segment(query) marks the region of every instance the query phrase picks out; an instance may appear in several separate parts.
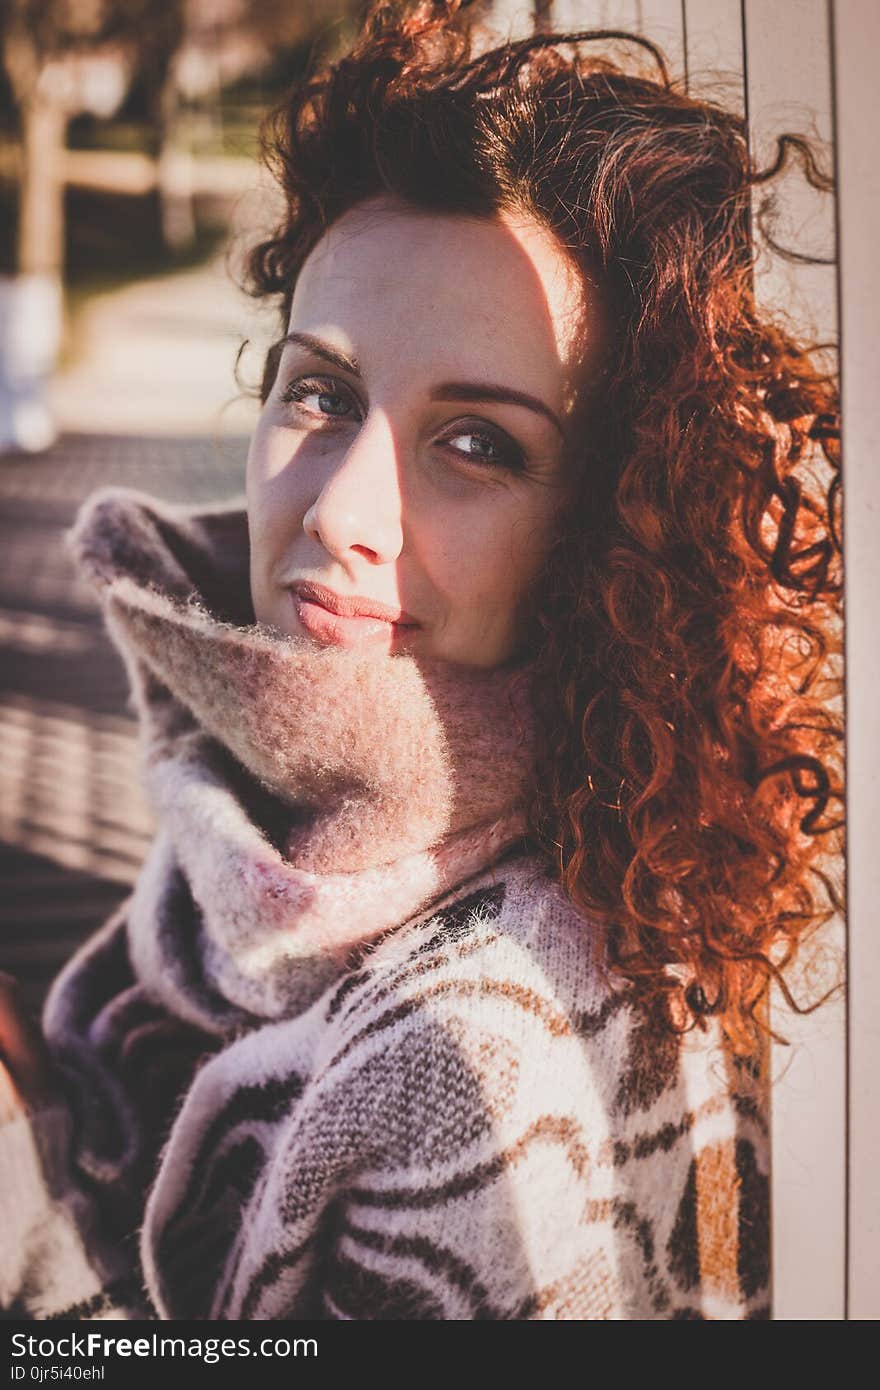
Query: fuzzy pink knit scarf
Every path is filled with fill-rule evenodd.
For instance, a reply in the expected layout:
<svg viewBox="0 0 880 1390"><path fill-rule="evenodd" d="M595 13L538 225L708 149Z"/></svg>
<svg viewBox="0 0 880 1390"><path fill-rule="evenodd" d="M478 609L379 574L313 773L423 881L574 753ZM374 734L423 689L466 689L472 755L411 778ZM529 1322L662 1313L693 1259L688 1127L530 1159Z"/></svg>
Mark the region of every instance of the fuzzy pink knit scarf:
<svg viewBox="0 0 880 1390"><path fill-rule="evenodd" d="M457 886L523 842L525 802L533 769L534 739L527 666L488 670L421 658L329 648L256 624L249 596L247 518L241 501L205 510L168 505L132 489L104 489L89 497L67 537L76 565L99 591L109 632L125 659L141 728L144 779L160 828L139 878L128 913L128 950L135 975L147 994L180 1020L221 1037L243 1016L270 1020L301 1011L352 961L352 952L395 926L427 911Z"/></svg>

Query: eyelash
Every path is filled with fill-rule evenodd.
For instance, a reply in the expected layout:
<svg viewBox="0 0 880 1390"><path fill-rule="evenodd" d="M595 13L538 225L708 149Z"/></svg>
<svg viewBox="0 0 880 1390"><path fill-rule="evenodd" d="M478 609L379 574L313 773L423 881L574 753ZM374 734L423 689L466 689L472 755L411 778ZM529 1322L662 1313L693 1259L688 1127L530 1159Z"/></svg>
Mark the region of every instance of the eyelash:
<svg viewBox="0 0 880 1390"><path fill-rule="evenodd" d="M469 455L459 450L452 450L459 458L483 468L494 468L506 471L521 471L525 463L523 451L503 434L483 425L470 428L466 424L444 442L463 434L487 441L500 453L498 459L480 458L475 455ZM280 400L286 404L297 404L304 414L325 419L342 418L304 409L300 403L305 397L315 394L345 399L347 393L325 388L335 384L332 378L309 377L297 379L288 383L281 393Z"/></svg>

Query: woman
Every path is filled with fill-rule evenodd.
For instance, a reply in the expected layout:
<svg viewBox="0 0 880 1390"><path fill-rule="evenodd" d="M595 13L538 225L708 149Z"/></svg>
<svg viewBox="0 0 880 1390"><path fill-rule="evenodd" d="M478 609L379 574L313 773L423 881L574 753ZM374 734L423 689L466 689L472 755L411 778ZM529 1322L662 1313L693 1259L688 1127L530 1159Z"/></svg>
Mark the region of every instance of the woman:
<svg viewBox="0 0 880 1390"><path fill-rule="evenodd" d="M19 1312L179 1318L748 1318L769 1316L767 1134L763 1064L767 986L824 914L838 728L823 702L838 598L833 388L792 338L757 314L751 292L747 206L753 170L738 119L671 86L545 36L471 57L467 11L450 0L403 10L374 6L353 52L297 90L276 125L272 150L288 208L282 226L251 257L255 292L280 297L282 336L266 360L262 414L248 458L247 504L196 512L121 489L91 497L70 536L74 556L101 593L110 630L128 664L159 833L131 897L55 982L44 1016L51 1061L8 1005L7 1229L19 1232L3 1295Z"/></svg>

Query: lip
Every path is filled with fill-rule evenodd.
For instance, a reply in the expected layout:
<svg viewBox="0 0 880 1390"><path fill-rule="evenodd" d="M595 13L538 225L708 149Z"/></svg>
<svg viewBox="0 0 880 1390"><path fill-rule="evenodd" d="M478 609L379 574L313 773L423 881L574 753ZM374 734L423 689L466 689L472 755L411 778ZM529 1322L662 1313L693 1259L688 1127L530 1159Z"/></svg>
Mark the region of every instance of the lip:
<svg viewBox="0 0 880 1390"><path fill-rule="evenodd" d="M324 644L351 647L367 643L378 643L391 650L402 650L403 640L420 624L403 620L402 610L394 610L375 601L357 597L345 598L319 585L304 581L290 586L297 618L301 626L313 637Z"/></svg>
<svg viewBox="0 0 880 1390"><path fill-rule="evenodd" d="M331 613L343 618L377 619L390 624L403 627L418 626L417 620L403 610L393 608L374 600L359 596L343 597L322 585L309 581L298 581L290 586L295 596L311 604L317 604Z"/></svg>

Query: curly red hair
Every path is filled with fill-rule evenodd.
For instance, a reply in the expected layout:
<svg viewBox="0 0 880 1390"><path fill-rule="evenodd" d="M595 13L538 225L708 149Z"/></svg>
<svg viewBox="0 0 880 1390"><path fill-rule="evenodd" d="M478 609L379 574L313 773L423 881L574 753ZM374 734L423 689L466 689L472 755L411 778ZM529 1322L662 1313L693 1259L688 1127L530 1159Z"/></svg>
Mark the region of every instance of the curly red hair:
<svg viewBox="0 0 880 1390"><path fill-rule="evenodd" d="M814 364L815 351L758 309L752 284L751 187L770 179L795 147L812 182L827 188L806 141L786 136L773 169L753 165L743 120L718 105L686 95L668 78L660 52L644 38L598 31L546 32L476 53L464 0L371 5L352 51L320 68L295 90L267 127L266 153L286 198L286 214L278 230L253 250L248 266L254 293L279 296L284 329L299 268L328 225L359 201L384 191L422 208L489 217L502 210L524 212L551 230L583 273L599 277L614 327L584 430L574 498L534 594L535 694L542 734L530 836L573 902L606 932L609 964L679 1029L716 1012L736 1053L751 1054L766 1027L762 1004L775 977L794 1008L782 972L806 935L838 909L842 728L835 710L840 646L839 399L835 379ZM654 75L598 54L589 41L625 38L658 66ZM277 352L269 352L263 397L277 370Z"/></svg>

